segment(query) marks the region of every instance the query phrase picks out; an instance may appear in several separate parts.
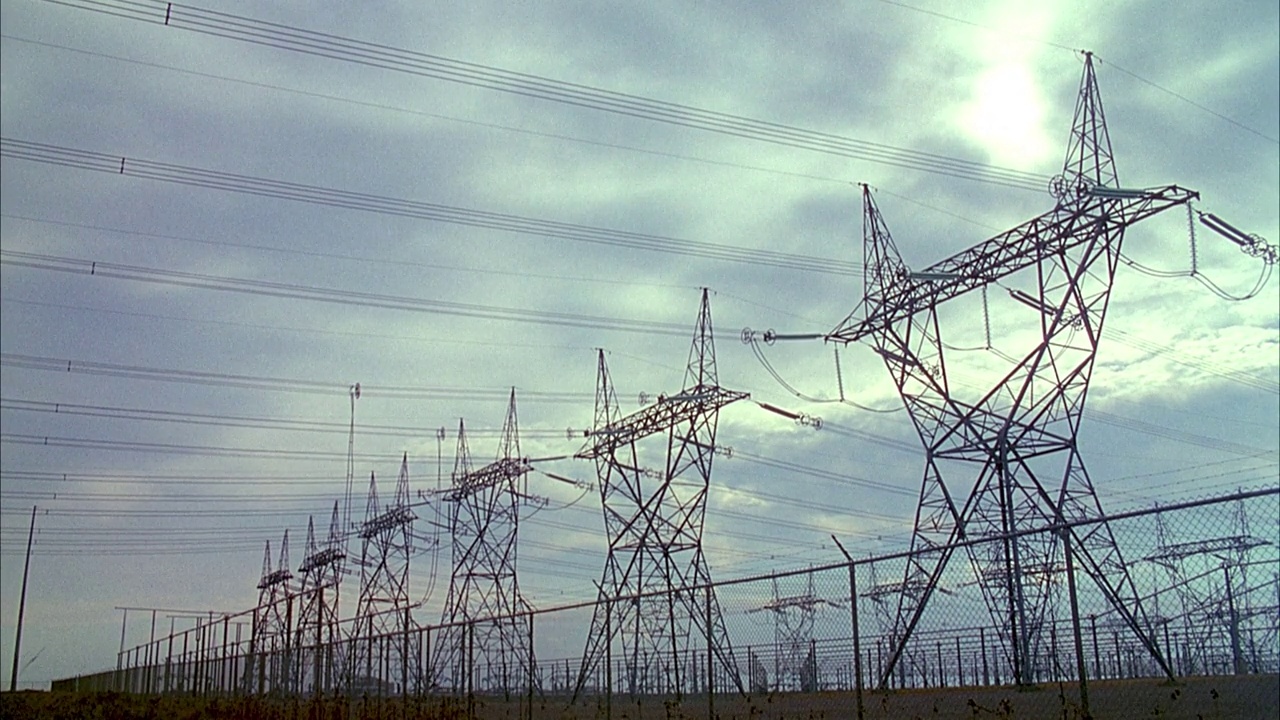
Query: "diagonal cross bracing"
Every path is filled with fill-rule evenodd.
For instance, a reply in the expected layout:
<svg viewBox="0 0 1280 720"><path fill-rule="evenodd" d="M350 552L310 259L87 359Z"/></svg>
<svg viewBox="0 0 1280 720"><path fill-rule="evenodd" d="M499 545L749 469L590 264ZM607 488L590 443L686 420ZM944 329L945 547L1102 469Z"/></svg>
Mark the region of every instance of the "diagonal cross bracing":
<svg viewBox="0 0 1280 720"><path fill-rule="evenodd" d="M244 680L247 691L256 694L287 692L289 688L292 647L291 634L293 619L293 597L290 593L289 581L294 577L289 568L288 530L286 528L281 544L278 560L273 570L270 541L265 544L262 574L257 586L259 590L259 601L253 615L253 631Z"/></svg>
<svg viewBox="0 0 1280 720"><path fill-rule="evenodd" d="M481 468L473 470L463 422L459 422L458 445L451 487L441 497L450 504L449 528L452 539L453 567L449 591L432 657L432 684L457 691L508 692L531 689L536 677L528 614L531 609L520 593L517 576L517 547L520 505L537 501L528 495L526 475L533 469L528 459L521 456L514 388L512 393L496 460Z"/></svg>
<svg viewBox="0 0 1280 720"><path fill-rule="evenodd" d="M704 290L682 390L630 415L621 416L602 350L599 354L595 423L577 457L595 461L609 550L576 687L579 694L588 683L601 684L600 672L617 679L633 694L653 692L680 694L705 688L709 661L742 693L743 687L701 545L719 409L749 395L718 387L708 294ZM663 445L662 468L650 471L640 458L654 458L653 447Z"/></svg>
<svg viewBox="0 0 1280 720"><path fill-rule="evenodd" d="M344 660L346 688L386 694L396 692L407 693L421 685L419 634L412 632L415 628L409 594L409 568L413 550L412 524L416 517L409 506L409 479L406 453L403 458L392 502L384 511L380 506L375 477L371 474L365 519L358 529L361 546L360 567L361 577L360 592L351 632L348 655Z"/></svg>
<svg viewBox="0 0 1280 720"><path fill-rule="evenodd" d="M1157 644L1122 555L1107 523L1057 533L1015 536L1020 530L1103 517L1096 493L1077 448L1077 434L1126 227L1197 198L1197 194L1174 185L1139 190L1120 189L1090 55L1086 54L1083 80L1063 173L1050 188L1059 200L1051 211L916 273L908 272L868 189L864 187L864 296L852 313L825 337L834 342L868 341L885 362L925 448L926 460L909 559L901 586L922 588L899 596L888 638L892 649L879 681L886 686L959 540L991 537L993 542L966 546L965 553L990 611L1000 627L1016 683L1035 683L1042 631L1058 592L1056 571L1065 541L1113 609L1168 675L1173 675ZM974 400L960 399L948 376L939 306L1019 272L1034 275L1035 293L1010 289L1010 295L1031 310L1040 329L1038 341L987 391ZM978 468L968 488L945 482L944 468Z"/></svg>
<svg viewBox="0 0 1280 720"><path fill-rule="evenodd" d="M297 570L302 576L298 594L299 609L295 641L298 657L293 684L297 691L312 694L328 692L334 688L339 661L335 654L338 644L339 589L345 560L344 543L340 528L339 502L335 501L327 540L321 545L316 540L313 519L309 518L305 559Z"/></svg>

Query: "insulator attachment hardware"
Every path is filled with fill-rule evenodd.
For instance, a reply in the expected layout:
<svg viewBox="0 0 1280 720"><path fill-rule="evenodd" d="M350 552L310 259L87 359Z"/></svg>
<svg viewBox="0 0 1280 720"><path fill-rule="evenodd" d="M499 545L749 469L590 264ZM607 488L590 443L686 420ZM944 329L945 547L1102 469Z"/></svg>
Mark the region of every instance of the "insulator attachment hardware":
<svg viewBox="0 0 1280 720"><path fill-rule="evenodd" d="M1267 264L1276 264L1278 254L1276 246L1270 244L1263 238L1256 234L1246 233L1224 221L1211 213L1197 212L1201 223L1239 246L1243 252L1253 257L1257 257Z"/></svg>

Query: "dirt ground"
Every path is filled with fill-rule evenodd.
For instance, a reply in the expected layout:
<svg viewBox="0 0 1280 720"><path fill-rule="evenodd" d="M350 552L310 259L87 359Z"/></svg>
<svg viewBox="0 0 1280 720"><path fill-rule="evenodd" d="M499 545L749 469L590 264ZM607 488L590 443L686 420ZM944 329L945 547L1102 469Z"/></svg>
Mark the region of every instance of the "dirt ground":
<svg viewBox="0 0 1280 720"><path fill-rule="evenodd" d="M1011 688L951 688L864 694L863 705L865 720L928 720L952 718L971 720L1050 720L1133 720L1144 717L1165 720L1280 720L1280 675L1250 675L1182 679L1176 686L1157 680L1100 681L1089 684L1089 714L1085 715L1075 684L1045 685L1031 691ZM717 697L714 704L715 720L841 720L857 718L855 696L852 692L808 694L781 694L748 698ZM710 718L706 696L686 698L681 702L654 700L639 705L617 695L612 702L612 720L688 720ZM534 717L540 720L592 720L606 716L599 704L567 713L561 703L536 703ZM491 704L476 710L479 719L520 718L518 709Z"/></svg>
<svg viewBox="0 0 1280 720"><path fill-rule="evenodd" d="M1041 720L1134 720L1140 718L1167 720L1277 720L1280 716L1280 675L1252 675L1185 678L1175 686L1155 680L1100 681L1089 684L1090 714L1085 715L1075 685L1047 685L1031 690L1005 688L952 688L864 694L864 716L867 720L960 719ZM472 707L464 700L361 701L249 698L200 699L181 696L142 697L108 693L86 694L23 692L0 694L0 720L59 720L73 718L140 720L223 718L242 720L513 720L528 717L525 704L477 696ZM854 693L848 692L781 694L750 697L719 696L714 699L715 720L850 720L857 717ZM639 704L620 695L612 698L611 720L689 720L710 718L707 696L691 696L679 701L652 697ZM565 698L545 697L533 701L534 720L597 720L607 717L603 698L569 709Z"/></svg>

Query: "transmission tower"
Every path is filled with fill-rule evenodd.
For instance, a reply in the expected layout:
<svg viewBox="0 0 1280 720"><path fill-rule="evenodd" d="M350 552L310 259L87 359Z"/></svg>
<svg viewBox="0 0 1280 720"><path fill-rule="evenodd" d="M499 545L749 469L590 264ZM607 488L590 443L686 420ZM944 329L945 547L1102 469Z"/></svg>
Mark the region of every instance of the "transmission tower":
<svg viewBox="0 0 1280 720"><path fill-rule="evenodd" d="M718 386L708 293L704 289L684 381L684 389L628 416L621 416L602 350L599 354L594 426L577 458L595 460L609 550L575 691L575 698L607 657L622 658L630 693L665 691L678 695L706 684L693 670L700 657L705 668L708 652L739 693L744 691L702 547L707 492L711 476L719 409L748 395ZM658 470L642 466L641 441L659 435L666 453ZM614 641L621 638L621 653L613 653Z"/></svg>
<svg viewBox="0 0 1280 720"><path fill-rule="evenodd" d="M380 508L375 476L371 473L365 520L357 532L361 540L361 585L352 632L351 653L347 659L347 680L349 689L361 687L379 694L392 694L397 687L405 694L420 680L418 636L409 632L414 628L409 597L409 569L413 548L412 524L416 518L410 506L407 453L402 460L393 501L384 511Z"/></svg>
<svg viewBox="0 0 1280 720"><path fill-rule="evenodd" d="M517 546L520 506L542 502L528 494L526 475L533 469L527 458L521 457L515 396L513 388L496 460L477 470L473 469L464 426L459 421L457 449L451 487L441 496L450 506L448 527L452 538L453 570L433 660L434 683L450 688L509 693L516 688L531 689L536 668L531 641L528 612L531 608L521 596L517 579Z"/></svg>
<svg viewBox="0 0 1280 720"><path fill-rule="evenodd" d="M300 605L298 617L295 645L298 654L297 675L294 686L297 690L318 693L326 692L333 687L337 659L334 654L339 638L338 632L339 588L343 570L345 538L340 528L339 502L335 501L327 540L322 547L316 541L313 518L309 518L305 559L298 569L302 577L298 594Z"/></svg>
<svg viewBox="0 0 1280 720"><path fill-rule="evenodd" d="M1177 185L1140 189L1120 188L1090 54L1086 54L1082 82L1063 171L1050 187L1058 202L1051 211L916 273L907 270L868 188L863 190L865 277L862 302L824 339L841 343L869 341L889 370L927 453L911 547L915 552L907 564L889 638L891 650L879 683L886 685L955 550L957 540L992 540L965 546L986 603L1001 632L1016 683L1035 682L1035 662L1053 595L1052 568L1066 549L1165 673L1172 677L1172 669L1157 643L1124 559L1104 516L1078 449L1077 434L1125 230L1134 223L1199 197ZM1042 332L1033 349L1014 361L1000 381L975 399L960 398L949 380L939 317L940 306L971 291L981 290L1020 270L1034 271L1035 293L1012 289L1011 296L1032 309ZM1077 521L1100 521L1065 531L1018 536L1019 531ZM960 470L971 489L944 481L944 467Z"/></svg>
<svg viewBox="0 0 1280 720"><path fill-rule="evenodd" d="M775 691L817 692L819 688L814 631L815 620L818 610L823 607L842 607L838 604L818 597L813 593L813 575L809 574L807 592L799 595L780 596L777 578L773 580L773 600L758 608L752 609L748 613L768 612L773 616L775 655L774 659Z"/></svg>
<svg viewBox="0 0 1280 720"><path fill-rule="evenodd" d="M1258 551L1274 544L1250 534L1244 503L1238 501L1235 508L1232 534L1174 543L1162 515L1157 515L1157 548L1144 558L1165 570L1167 587L1175 593L1180 607L1182 645L1180 649L1186 674L1209 674L1225 668L1230 673L1258 672L1259 649L1265 659L1272 660L1277 651L1274 640L1279 610L1268 578L1257 581L1269 569L1275 567L1274 553L1263 559Z"/></svg>
<svg viewBox="0 0 1280 720"><path fill-rule="evenodd" d="M293 576L289 569L288 550L288 530L285 529L277 562L273 570L270 541L266 541L261 579L257 585L259 592L258 606L254 609L252 643L245 677L249 693L260 694L286 691L289 680L293 597L290 593L289 582Z"/></svg>

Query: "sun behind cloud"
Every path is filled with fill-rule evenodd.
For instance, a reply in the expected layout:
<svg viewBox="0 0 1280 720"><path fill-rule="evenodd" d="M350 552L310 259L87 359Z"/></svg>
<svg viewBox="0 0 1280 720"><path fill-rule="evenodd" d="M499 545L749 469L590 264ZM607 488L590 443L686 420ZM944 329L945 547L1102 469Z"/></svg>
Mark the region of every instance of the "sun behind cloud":
<svg viewBox="0 0 1280 720"><path fill-rule="evenodd" d="M990 163L1022 169L1035 169L1052 159L1058 148L1045 123L1045 100L1036 72L1037 56L1042 46L1036 42L1051 25L1050 11L1043 6L1028 6L1018 3L997 3L991 7L990 16L1000 20L983 24L1000 31L974 36L985 41L971 46L976 62L982 68L966 81L970 84L969 99L962 104L956 116L960 130L986 150Z"/></svg>

